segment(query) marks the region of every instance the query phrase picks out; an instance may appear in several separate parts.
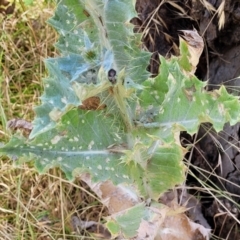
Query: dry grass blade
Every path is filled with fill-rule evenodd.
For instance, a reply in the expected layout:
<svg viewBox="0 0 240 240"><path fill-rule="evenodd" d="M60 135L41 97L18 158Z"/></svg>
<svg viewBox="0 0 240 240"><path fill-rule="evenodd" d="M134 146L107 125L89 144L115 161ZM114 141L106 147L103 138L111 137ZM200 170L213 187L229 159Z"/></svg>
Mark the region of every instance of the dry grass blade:
<svg viewBox="0 0 240 240"><path fill-rule="evenodd" d="M186 11L179 5L175 2L171 0L167 1L165 1L181 12L182 14L187 15Z"/></svg>
<svg viewBox="0 0 240 240"><path fill-rule="evenodd" d="M215 12L216 10L214 6L212 4L205 0L200 0L200 1L205 8L210 12Z"/></svg>
<svg viewBox="0 0 240 240"><path fill-rule="evenodd" d="M147 18L143 24L144 26L144 31L142 33L143 38L147 36L149 31L150 28L151 30L151 23L157 14L159 10L163 3L164 5L165 1L162 1L157 7L151 14L148 15L152 17L148 18ZM166 29L167 27L167 25L166 25L164 20L159 16L158 20L158 24L160 21Z"/></svg>
<svg viewBox="0 0 240 240"><path fill-rule="evenodd" d="M225 22L225 14L224 10L225 4L225 0L223 0L220 5L218 9L217 10L217 14L219 18L218 25L219 30L223 29Z"/></svg>
<svg viewBox="0 0 240 240"><path fill-rule="evenodd" d="M210 222L213 229L213 233L226 239L227 235L231 239L238 239L238 234L236 232L240 223L239 218L239 192L240 190L238 182L236 182L235 175L231 178L226 174L226 161L224 164L224 159L235 166L235 170L239 169L237 160L227 155L230 154L234 151L239 151L238 143L239 141L237 133L235 138L230 131L230 126L225 126L223 131L217 134L211 126L206 124L201 127L204 131L201 130L196 136L186 163L188 166L188 174L192 176L195 180L191 184L191 188L187 187L191 193L198 197L203 206L204 212L204 216L207 217ZM212 143L218 151L216 152L210 152L208 148ZM211 154L218 155L218 159L213 158ZM208 146L204 145L200 145L207 142ZM216 237L218 240L223 238Z"/></svg>

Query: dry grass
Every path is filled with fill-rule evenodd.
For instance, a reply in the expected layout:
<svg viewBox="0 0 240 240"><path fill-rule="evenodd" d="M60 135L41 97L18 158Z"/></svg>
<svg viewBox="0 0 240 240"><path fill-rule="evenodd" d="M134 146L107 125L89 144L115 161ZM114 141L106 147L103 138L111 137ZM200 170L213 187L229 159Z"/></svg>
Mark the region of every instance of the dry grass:
<svg viewBox="0 0 240 240"><path fill-rule="evenodd" d="M76 215L81 219L87 221L89 220L100 221L105 210L94 195L89 192L87 186L77 179L73 182L67 182L59 169L50 170L47 174L39 175L31 163L19 166L16 166L12 161L2 157L0 160L0 239L12 240L15 239L33 240L58 239L95 239L85 232L79 235L74 233L71 223L71 216ZM53 46L57 39L57 33L49 26L45 22L53 13L55 5L51 2L47 3L43 1L34 1L33 6L26 6L19 0L17 6L13 15L5 17L0 16L0 22L2 23L0 27L0 59L1 63L0 68L0 137L1 141L7 141L12 133L7 129L6 124L7 120L14 118L22 118L31 121L34 117L33 106L40 104L39 97L43 89L41 79L47 75L43 60L48 57L55 57L57 53Z"/></svg>
<svg viewBox="0 0 240 240"><path fill-rule="evenodd" d="M73 235L73 228L71 224L71 216L76 215L81 219L98 221L102 215L103 209L96 197L86 190L87 188L81 181L77 179L72 183L65 180L60 170L54 169L47 174L39 175L34 168L24 165L20 167L13 166L12 162L6 161L1 163L0 178L0 200L1 204L0 211L0 239L80 239Z"/></svg>
<svg viewBox="0 0 240 240"><path fill-rule="evenodd" d="M190 184L185 186L192 195L193 193L200 200L201 197L203 197L202 204L210 203L214 202L211 206L217 206L212 213L215 211L214 222L215 225L220 234L222 234L222 230L228 229L229 238L225 239L231 239L238 230L238 225L240 224L239 217L239 203L233 198L240 197L237 193L234 194L229 192L226 188L224 184L227 182L234 184L237 189L239 186L220 176L221 175L216 173L219 171L217 168L223 169L222 168L221 156L225 150L223 148L220 143L216 138L216 133L213 129L202 126L206 132L202 137L197 140L197 134L195 138L191 144L189 141L189 147L191 147L190 155L187 155L187 159L184 159L187 169L188 174L193 177L197 181L194 185ZM205 156L205 152L199 148L198 142L208 134L210 136L213 142L218 148L218 163L213 167L210 161ZM196 151L201 159L201 166L196 165L199 161L192 162L193 158L192 157L193 151ZM211 239L215 239L218 240L223 239L213 234ZM235 148L239 151L238 147L234 145L230 147ZM222 132L230 137L228 133L224 131ZM222 223L223 229L219 229L219 227ZM232 227L230 230L229 227L232 223ZM214 228L213 232L217 230ZM219 134L218 137L222 138ZM231 161L230 157L228 161ZM195 155L196 158L196 152Z"/></svg>
<svg viewBox="0 0 240 240"><path fill-rule="evenodd" d="M24 118L29 120L33 119L33 107L35 104L39 104L39 97L42 91L42 84L41 79L46 75L46 71L44 67L43 59L57 54L52 44L57 40L57 35L53 29L44 22L53 14L53 4L44 4L44 1L35 1L34 5L29 7L18 3L16 8L14 14L6 17L0 16L1 25L0 46L1 51L0 58L2 64L0 69L1 103L2 108L5 112L0 115L7 116L7 119L16 118ZM5 119L0 119L2 122L2 130L6 133L5 123Z"/></svg>

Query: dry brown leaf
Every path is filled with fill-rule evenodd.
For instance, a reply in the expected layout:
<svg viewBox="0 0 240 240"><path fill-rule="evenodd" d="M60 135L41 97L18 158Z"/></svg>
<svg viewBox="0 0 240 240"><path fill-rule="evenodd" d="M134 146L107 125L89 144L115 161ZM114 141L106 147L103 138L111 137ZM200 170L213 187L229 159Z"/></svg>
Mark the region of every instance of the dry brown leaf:
<svg viewBox="0 0 240 240"><path fill-rule="evenodd" d="M164 214L163 210L161 214L159 213L154 215L154 217L150 220L152 221L147 221L143 219L142 220L139 227L138 232L138 234L136 238L134 239L139 240L161 240L158 235L158 231L160 226L163 222L164 221L164 217L161 215Z"/></svg>
<svg viewBox="0 0 240 240"><path fill-rule="evenodd" d="M153 206L149 207L153 213L149 221L142 219L138 232L137 236L132 239L137 240L197 240L209 240L211 230L206 228L201 225L194 222L189 219L183 211L183 207L179 206L174 208L165 206L161 208Z"/></svg>
<svg viewBox="0 0 240 240"><path fill-rule="evenodd" d="M86 99L81 103L83 104L79 106L80 109L85 110L102 110L106 108L106 104L100 104L100 98L96 96L92 96L94 97L90 97Z"/></svg>
<svg viewBox="0 0 240 240"><path fill-rule="evenodd" d="M82 174L81 179L87 183L95 194L99 197L101 201L108 209L110 214L114 214L127 209L134 206L139 203L140 203L140 199L138 198L137 194L134 193L134 189L131 189L121 185L116 186L110 181L101 182L97 183L92 182L89 174Z"/></svg>
<svg viewBox="0 0 240 240"><path fill-rule="evenodd" d="M111 239L111 235L104 225L98 222L92 221L83 221L79 218L76 216L72 216L71 219L71 225L75 232L77 232L81 233L81 230L85 230L92 234L92 235L98 239Z"/></svg>
<svg viewBox="0 0 240 240"><path fill-rule="evenodd" d="M23 131L23 135L26 137L28 137L30 133L31 132L33 127L31 122L29 122L23 119L12 119L7 122L7 126L8 128L16 131L17 129L18 131L18 129Z"/></svg>
<svg viewBox="0 0 240 240"><path fill-rule="evenodd" d="M185 215L184 211L187 210L183 207L176 204L175 202L174 207L169 207L165 206L159 208L159 204L155 205L153 202L149 208L153 214L151 215L151 219L147 221L142 219L140 226L137 232L137 236L132 239L137 240L196 240L194 239L203 240L208 240L210 233L210 229L207 229L201 225L193 222ZM140 203L141 199L138 198L137 194L134 193L134 189L120 185L117 186L113 185L111 181L107 181L98 183L92 183L90 174L82 174L81 179L87 183L90 187L97 195L100 199L103 204L108 207L109 212L111 215L122 214L126 210ZM172 199L172 195L170 198Z"/></svg>
<svg viewBox="0 0 240 240"><path fill-rule="evenodd" d="M29 122L23 119L12 119L8 121L7 124L8 128L16 130L19 129L23 129L31 131L33 127L31 122Z"/></svg>
<svg viewBox="0 0 240 240"><path fill-rule="evenodd" d="M210 227L208 223L204 217L202 211L202 207L200 201L192 195L188 194L186 190L183 190L181 196L181 205L185 206L187 209L187 214L190 219L194 222L196 222L200 224L205 227L205 228L210 229Z"/></svg>
<svg viewBox="0 0 240 240"><path fill-rule="evenodd" d="M194 239L203 240L208 240L210 235L210 229L207 229L201 225L193 222L189 219L187 217L184 213L180 213L180 214L168 216L164 219L163 223L160 225L159 230L159 235L161 236L160 240L196 240Z"/></svg>
<svg viewBox="0 0 240 240"><path fill-rule="evenodd" d="M176 205L178 201L178 194L176 189L172 190L170 190L166 192L163 194L162 195L159 200L159 202L169 207L172 207Z"/></svg>

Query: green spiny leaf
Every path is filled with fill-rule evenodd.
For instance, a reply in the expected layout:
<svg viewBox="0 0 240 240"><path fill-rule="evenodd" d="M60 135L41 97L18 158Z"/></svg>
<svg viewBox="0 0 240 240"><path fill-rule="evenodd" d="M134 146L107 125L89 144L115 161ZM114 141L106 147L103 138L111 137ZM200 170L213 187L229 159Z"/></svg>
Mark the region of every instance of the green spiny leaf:
<svg viewBox="0 0 240 240"><path fill-rule="evenodd" d="M126 142L125 137L121 128L121 122L116 122L117 120L103 114L98 111L94 111L88 112L84 110L78 110L74 109L65 114L55 128L41 134L31 141L23 141L23 139L14 138L6 145L0 151L10 155L19 156L26 156L26 160L35 155L35 165L40 172L44 172L48 169L56 166L61 168L69 179L72 179L73 175L85 172L91 173L95 181L102 181L110 179L115 183L127 182L130 183L132 182L130 171L137 166L127 166L120 163L121 152L115 152L110 150L109 147L113 145L121 146L122 143Z"/></svg>
<svg viewBox="0 0 240 240"><path fill-rule="evenodd" d="M152 202L150 207L146 207L144 203L138 204L130 208L125 211L109 217L108 221L106 225L112 234L113 236L119 234L124 236L124 239L128 239L132 238L141 239L147 235L149 235L154 238L158 231L159 225L162 220L165 216L161 216L162 205L156 202Z"/></svg>
<svg viewBox="0 0 240 240"><path fill-rule="evenodd" d="M226 122L230 122L234 124L238 122L240 117L240 107L238 98L228 93L223 85L220 89L212 92L205 91L206 83L199 80L194 76L189 74L181 66L182 57L174 57L167 61L162 58L160 59L163 63L160 68L160 75L151 81L146 81L146 88L141 94L141 101L142 111L147 116L147 107L151 106L151 109L160 109L154 112L155 116L152 119L148 117L143 118L143 117L137 119L138 125L147 128L159 128L158 136L165 141L172 142L174 139L174 133L185 130L191 134L196 133L200 124L204 122L210 122L217 131L221 131ZM162 76L164 76L168 86L166 87L163 83L163 88L160 86L163 80ZM151 96L148 95L150 91ZM162 100L164 95L164 100Z"/></svg>

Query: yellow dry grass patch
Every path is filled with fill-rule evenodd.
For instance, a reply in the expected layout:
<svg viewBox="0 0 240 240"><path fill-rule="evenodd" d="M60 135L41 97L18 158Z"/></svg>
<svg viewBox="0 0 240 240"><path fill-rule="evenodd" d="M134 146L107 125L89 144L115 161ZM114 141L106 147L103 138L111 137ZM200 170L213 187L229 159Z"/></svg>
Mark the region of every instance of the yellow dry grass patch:
<svg viewBox="0 0 240 240"><path fill-rule="evenodd" d="M65 180L60 170L56 169L52 170L45 174L39 175L34 168L26 165L14 166L12 162L8 161L1 161L0 178L0 239L62 239L78 239L71 223L71 218L73 215L77 216L81 219L99 221L103 214L103 207L99 203L96 197L86 190L87 186L78 179L71 183ZM81 232L82 237L88 233Z"/></svg>

